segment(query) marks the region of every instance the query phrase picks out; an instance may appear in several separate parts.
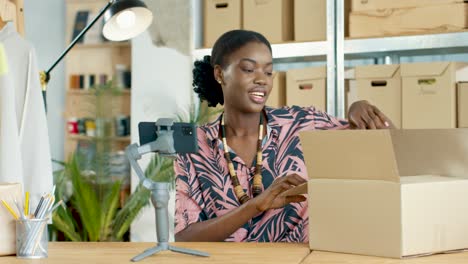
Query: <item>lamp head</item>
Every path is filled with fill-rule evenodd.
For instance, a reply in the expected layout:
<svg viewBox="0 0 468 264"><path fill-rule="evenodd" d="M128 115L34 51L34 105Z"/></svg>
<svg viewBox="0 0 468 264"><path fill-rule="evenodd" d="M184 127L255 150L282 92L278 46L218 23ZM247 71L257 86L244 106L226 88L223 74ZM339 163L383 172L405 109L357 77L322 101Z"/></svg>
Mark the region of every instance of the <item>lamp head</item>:
<svg viewBox="0 0 468 264"><path fill-rule="evenodd" d="M114 41L121 41L130 39L138 35L147 29L151 23L153 18L152 12L147 7L141 0L115 0L114 2L104 14L104 21L103 34L105 38Z"/></svg>

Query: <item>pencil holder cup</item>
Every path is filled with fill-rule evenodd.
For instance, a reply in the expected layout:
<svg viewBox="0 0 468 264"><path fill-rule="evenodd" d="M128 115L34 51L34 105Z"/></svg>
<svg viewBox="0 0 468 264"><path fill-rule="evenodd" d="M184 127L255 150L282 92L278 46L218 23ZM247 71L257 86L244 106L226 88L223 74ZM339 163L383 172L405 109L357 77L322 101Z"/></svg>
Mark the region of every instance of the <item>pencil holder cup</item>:
<svg viewBox="0 0 468 264"><path fill-rule="evenodd" d="M16 253L18 258L28 258L32 259L43 258L47 258L48 254L48 229L47 227L48 219L17 219L16 222Z"/></svg>

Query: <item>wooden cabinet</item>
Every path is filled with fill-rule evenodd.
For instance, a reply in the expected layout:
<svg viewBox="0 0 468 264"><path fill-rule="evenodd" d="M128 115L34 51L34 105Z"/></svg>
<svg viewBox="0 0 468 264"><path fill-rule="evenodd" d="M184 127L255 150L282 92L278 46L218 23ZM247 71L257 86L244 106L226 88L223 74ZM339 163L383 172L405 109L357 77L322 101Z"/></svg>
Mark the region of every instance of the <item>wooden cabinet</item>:
<svg viewBox="0 0 468 264"><path fill-rule="evenodd" d="M74 152L79 140L105 140L111 142L112 150L122 150L130 143L129 126L131 90L131 45L129 41L121 42L105 41L101 33L102 25L102 20L96 23L84 36L82 42L76 45L66 56L65 85L66 92L64 117L66 122L64 151L66 160ZM67 0L66 11L66 43L70 43L77 32L91 21L106 4L107 0ZM127 117L128 132L122 133L117 127L119 122ZM99 132L101 122L105 122L107 127L104 133ZM74 122L78 123L80 129L78 131L73 128ZM113 85L109 84L109 80L113 80ZM109 91L103 90L105 86ZM88 122L93 125L87 126Z"/></svg>

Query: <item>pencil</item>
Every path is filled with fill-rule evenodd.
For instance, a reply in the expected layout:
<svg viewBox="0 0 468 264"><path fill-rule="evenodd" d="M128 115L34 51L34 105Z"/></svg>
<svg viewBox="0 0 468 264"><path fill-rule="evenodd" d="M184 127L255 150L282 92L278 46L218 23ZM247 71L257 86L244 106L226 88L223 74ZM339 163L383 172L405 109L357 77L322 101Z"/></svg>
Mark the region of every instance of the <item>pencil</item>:
<svg viewBox="0 0 468 264"><path fill-rule="evenodd" d="M44 196L42 196L38 204L34 213L34 217L38 217L37 216L38 213L40 208L41 207L44 200Z"/></svg>
<svg viewBox="0 0 468 264"><path fill-rule="evenodd" d="M18 216L15 212L8 204L8 203L5 202L7 201L1 200L4 206L10 213L14 218L16 220L18 220Z"/></svg>
<svg viewBox="0 0 468 264"><path fill-rule="evenodd" d="M24 212L25 216L28 216L29 214L29 192L26 192L25 195L25 199Z"/></svg>

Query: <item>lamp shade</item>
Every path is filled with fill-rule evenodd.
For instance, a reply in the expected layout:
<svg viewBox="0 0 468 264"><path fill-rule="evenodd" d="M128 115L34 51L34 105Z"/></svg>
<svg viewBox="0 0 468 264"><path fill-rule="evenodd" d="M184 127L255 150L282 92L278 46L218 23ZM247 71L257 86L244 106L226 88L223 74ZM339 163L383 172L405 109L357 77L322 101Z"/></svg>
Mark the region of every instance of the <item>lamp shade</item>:
<svg viewBox="0 0 468 264"><path fill-rule="evenodd" d="M152 13L142 1L138 0L116 0L104 14L104 21L103 34L105 38L114 41L121 41L130 39L138 35L147 29L151 23L153 18Z"/></svg>

